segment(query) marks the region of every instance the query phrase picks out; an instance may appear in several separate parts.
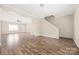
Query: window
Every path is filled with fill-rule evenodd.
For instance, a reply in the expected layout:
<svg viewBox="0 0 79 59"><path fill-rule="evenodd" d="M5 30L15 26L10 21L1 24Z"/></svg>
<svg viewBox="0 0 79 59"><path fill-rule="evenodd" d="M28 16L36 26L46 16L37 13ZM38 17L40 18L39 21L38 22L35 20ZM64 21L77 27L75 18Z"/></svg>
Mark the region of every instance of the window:
<svg viewBox="0 0 79 59"><path fill-rule="evenodd" d="M10 24L9 25L9 31L18 31L18 25Z"/></svg>

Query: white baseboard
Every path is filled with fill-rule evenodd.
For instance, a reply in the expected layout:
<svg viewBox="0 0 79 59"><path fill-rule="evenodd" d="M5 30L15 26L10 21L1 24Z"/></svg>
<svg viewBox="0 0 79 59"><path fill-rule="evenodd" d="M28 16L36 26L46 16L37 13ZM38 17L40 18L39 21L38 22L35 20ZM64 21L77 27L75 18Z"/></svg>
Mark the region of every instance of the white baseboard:
<svg viewBox="0 0 79 59"><path fill-rule="evenodd" d="M74 41L78 48L79 48L79 44L77 40L76 42L75 38Z"/></svg>

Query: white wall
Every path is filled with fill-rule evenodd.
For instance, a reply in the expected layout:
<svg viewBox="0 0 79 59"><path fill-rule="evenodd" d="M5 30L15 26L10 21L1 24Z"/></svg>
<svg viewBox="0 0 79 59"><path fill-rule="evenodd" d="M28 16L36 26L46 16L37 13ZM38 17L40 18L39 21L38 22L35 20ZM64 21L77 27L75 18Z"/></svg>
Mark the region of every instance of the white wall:
<svg viewBox="0 0 79 59"><path fill-rule="evenodd" d="M41 30L40 25L40 20L39 19L36 19L32 20L32 26L33 30L32 28L34 35L39 36L40 34L40 28Z"/></svg>
<svg viewBox="0 0 79 59"><path fill-rule="evenodd" d="M73 38L73 16L71 15L67 16L59 17L52 18L54 17L50 18L49 22L54 23L52 24L59 28L59 33L60 37L62 37Z"/></svg>
<svg viewBox="0 0 79 59"><path fill-rule="evenodd" d="M0 45L1 43L1 21L0 23Z"/></svg>
<svg viewBox="0 0 79 59"><path fill-rule="evenodd" d="M53 25L51 24L47 21L43 19L41 21L41 27L40 25L41 31L41 35L44 36L50 37L54 38L59 39L59 29Z"/></svg>
<svg viewBox="0 0 79 59"><path fill-rule="evenodd" d="M78 47L79 47L79 8L77 8L76 12L75 10L74 19L74 40Z"/></svg>
<svg viewBox="0 0 79 59"><path fill-rule="evenodd" d="M8 34L8 23L6 22L1 22L1 34Z"/></svg>
<svg viewBox="0 0 79 59"><path fill-rule="evenodd" d="M1 21L0 23L0 35L1 33Z"/></svg>
<svg viewBox="0 0 79 59"><path fill-rule="evenodd" d="M31 23L27 23L27 32L29 32L33 35L38 36L40 35L40 20L36 19L33 19Z"/></svg>

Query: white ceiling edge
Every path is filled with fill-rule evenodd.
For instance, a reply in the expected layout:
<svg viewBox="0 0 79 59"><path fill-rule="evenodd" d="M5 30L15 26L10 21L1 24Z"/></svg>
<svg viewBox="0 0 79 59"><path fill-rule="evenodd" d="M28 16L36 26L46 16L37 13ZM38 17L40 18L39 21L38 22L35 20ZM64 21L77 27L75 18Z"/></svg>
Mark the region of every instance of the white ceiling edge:
<svg viewBox="0 0 79 59"><path fill-rule="evenodd" d="M6 5L0 5L0 9L1 9L8 12L14 12L20 15L21 16L25 17L26 18L34 19L38 19L38 18L34 16L29 13L24 11L24 10L19 9L7 4L8 5L4 4Z"/></svg>
<svg viewBox="0 0 79 59"><path fill-rule="evenodd" d="M6 5L1 5L4 6L4 8L8 9L8 10L11 10L16 12L22 15L22 16L24 16L24 17L32 17L32 18L36 18L37 19L43 18L47 16L54 15L56 17L68 16L68 15L72 15L74 13L75 10L79 5L78 4L64 4L64 6L63 6L63 3L62 6L61 6L61 4L54 4L53 8L56 8L56 10L52 11L50 10L52 6L51 6L52 4L45 4L46 7L38 7L39 6L39 4L13 4L13 5L10 5L10 4L9 5L6 4ZM47 9L47 13L44 12L45 11L45 9ZM33 11L32 10L30 10L31 7L33 9ZM39 12L40 9L42 12ZM60 9L63 9L63 10L60 10ZM63 12L63 10L66 10ZM54 13L51 13L51 12L54 12ZM43 15L45 13L46 15ZM51 11L51 12L48 11ZM56 7L56 6L58 6ZM46 8L46 7L48 7ZM65 9L64 8L65 7ZM48 9L48 8L50 8ZM27 9L29 9L27 10ZM68 10L68 9L70 9ZM56 12L56 11L58 11ZM30 13L30 12L32 12ZM41 13L43 13L41 14ZM24 5L25 5L25 6ZM33 7L34 7L34 8ZM61 7L61 8L60 8ZM35 8L36 8L36 9ZM44 10L43 10L44 9ZM43 11L42 11L43 10ZM59 10L60 10L60 11ZM43 12L44 12L44 13Z"/></svg>
<svg viewBox="0 0 79 59"><path fill-rule="evenodd" d="M47 16L54 15L55 17L59 17L68 15L72 15L74 11L78 6L79 8L79 5L77 4L44 4L44 6L42 7L40 7L40 4L17 4L19 5L15 4L13 5L9 5L11 6L22 10L26 12L27 14L27 12L33 16L39 18L43 18Z"/></svg>

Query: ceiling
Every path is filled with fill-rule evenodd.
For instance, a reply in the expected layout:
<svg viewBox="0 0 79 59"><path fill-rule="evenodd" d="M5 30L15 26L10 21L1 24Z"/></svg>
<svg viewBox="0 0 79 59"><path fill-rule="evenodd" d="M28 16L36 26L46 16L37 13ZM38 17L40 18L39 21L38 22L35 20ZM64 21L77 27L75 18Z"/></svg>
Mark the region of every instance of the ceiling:
<svg viewBox="0 0 79 59"><path fill-rule="evenodd" d="M43 18L47 16L54 15L55 17L59 17L68 15L72 15L77 7L79 6L78 4L45 4L42 6L39 5L41 4L11 4L13 5L9 5L9 6L22 10L26 12L24 13L28 13L33 16L39 18Z"/></svg>

